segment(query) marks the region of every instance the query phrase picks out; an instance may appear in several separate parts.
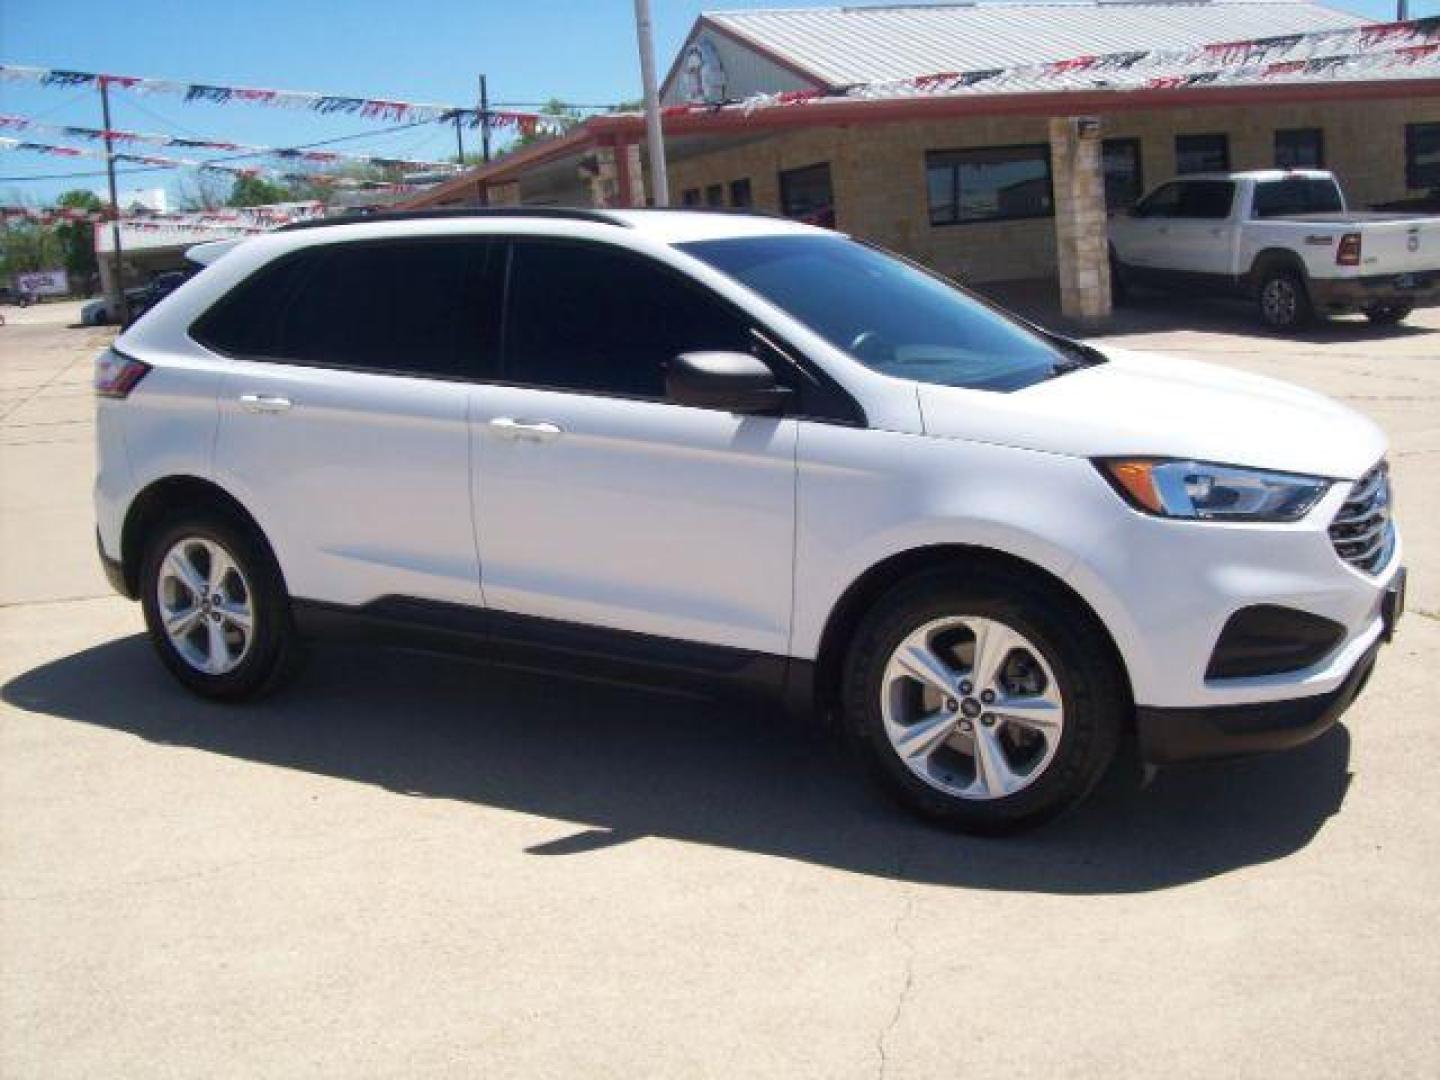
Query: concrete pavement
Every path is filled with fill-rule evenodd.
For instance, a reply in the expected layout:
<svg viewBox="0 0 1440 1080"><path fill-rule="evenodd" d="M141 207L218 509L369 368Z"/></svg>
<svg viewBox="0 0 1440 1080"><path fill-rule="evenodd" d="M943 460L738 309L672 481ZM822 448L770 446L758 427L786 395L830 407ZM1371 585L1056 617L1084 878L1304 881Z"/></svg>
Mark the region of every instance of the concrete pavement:
<svg viewBox="0 0 1440 1080"><path fill-rule="evenodd" d="M182 694L150 654L137 607L107 594L92 553L89 362L109 333L71 327L79 305L8 309L0 353L0 1076L935 1076L1429 1076L1440 1070L1440 939L1440 734L1432 703L1440 654L1440 310L1394 332L1347 320L1295 340L1253 334L1248 311L1146 302L1108 335L1119 345L1178 352L1289 378L1355 403L1388 428L1413 577L1412 613L1347 723L1307 749L1275 758L1162 773L1147 787L1121 769L1081 813L1024 838L986 842L939 834L890 809L821 737L753 715L682 698L582 685L402 653L321 650L289 690L256 708L209 707Z"/></svg>

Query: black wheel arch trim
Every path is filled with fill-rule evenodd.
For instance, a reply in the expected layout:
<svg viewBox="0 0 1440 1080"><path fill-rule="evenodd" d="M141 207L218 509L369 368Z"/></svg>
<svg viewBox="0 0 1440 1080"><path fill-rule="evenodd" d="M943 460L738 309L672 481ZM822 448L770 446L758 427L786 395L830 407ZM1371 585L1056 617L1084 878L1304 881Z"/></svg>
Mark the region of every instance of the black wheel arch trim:
<svg viewBox="0 0 1440 1080"><path fill-rule="evenodd" d="M257 518L242 501L215 480L191 474L172 474L154 480L139 491L127 507L121 533L119 566L125 588L117 590L131 599L138 598L140 570L144 555L145 538L176 510L187 508L218 508L235 516L253 530L274 562L284 583L284 572L265 531Z"/></svg>
<svg viewBox="0 0 1440 1080"><path fill-rule="evenodd" d="M894 553L874 564L852 582L833 605L826 620L814 666L814 696L819 707L827 710L838 703L844 659L854 634L866 612L888 592L913 577L932 572L1002 568L1033 577L1041 586L1052 590L1098 630L1120 673L1127 694L1134 695L1127 663L1107 625L1084 596L1057 575L1035 563L1000 550L980 545L956 543L929 545Z"/></svg>

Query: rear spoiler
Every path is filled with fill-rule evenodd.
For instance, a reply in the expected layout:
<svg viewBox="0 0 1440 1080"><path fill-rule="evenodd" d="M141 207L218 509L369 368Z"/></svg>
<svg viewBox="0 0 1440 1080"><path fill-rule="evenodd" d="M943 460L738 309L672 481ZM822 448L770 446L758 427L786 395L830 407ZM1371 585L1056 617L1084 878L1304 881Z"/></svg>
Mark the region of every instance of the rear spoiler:
<svg viewBox="0 0 1440 1080"><path fill-rule="evenodd" d="M185 258L190 262L202 268L208 266L220 258L242 242L242 238L235 238L201 243L188 248L185 252Z"/></svg>

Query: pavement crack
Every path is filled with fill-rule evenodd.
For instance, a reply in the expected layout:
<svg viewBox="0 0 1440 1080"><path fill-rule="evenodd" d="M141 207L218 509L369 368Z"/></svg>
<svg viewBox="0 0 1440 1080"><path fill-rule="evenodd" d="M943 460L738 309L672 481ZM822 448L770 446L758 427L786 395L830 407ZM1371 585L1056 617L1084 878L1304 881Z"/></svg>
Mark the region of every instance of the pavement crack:
<svg viewBox="0 0 1440 1080"><path fill-rule="evenodd" d="M892 925L892 937L903 946L905 958L904 975L889 1019L876 1038L877 1069L876 1074L878 1080L884 1080L889 1066L889 1041L899 1024L910 998L914 986L916 953L914 941L907 932L908 925L913 916L916 904L916 886L910 885L905 892L905 900ZM903 881L903 870L906 859L903 851L897 862L895 878Z"/></svg>

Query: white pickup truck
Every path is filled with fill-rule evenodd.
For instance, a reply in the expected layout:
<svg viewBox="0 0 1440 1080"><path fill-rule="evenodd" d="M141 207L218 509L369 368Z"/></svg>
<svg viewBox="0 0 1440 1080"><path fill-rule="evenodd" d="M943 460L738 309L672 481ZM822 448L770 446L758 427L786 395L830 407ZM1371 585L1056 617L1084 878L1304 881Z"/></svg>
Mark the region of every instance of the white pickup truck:
<svg viewBox="0 0 1440 1080"><path fill-rule="evenodd" d="M1339 184L1332 173L1315 170L1265 170L1244 172L1195 174L1161 184L1128 211L1112 215L1109 226L1112 285L1118 301L1137 285L1240 296L1255 301L1262 322L1275 329L1295 329L1315 316L1361 311L1376 323L1399 323L1418 305L1440 302L1440 217L1348 210Z"/></svg>

